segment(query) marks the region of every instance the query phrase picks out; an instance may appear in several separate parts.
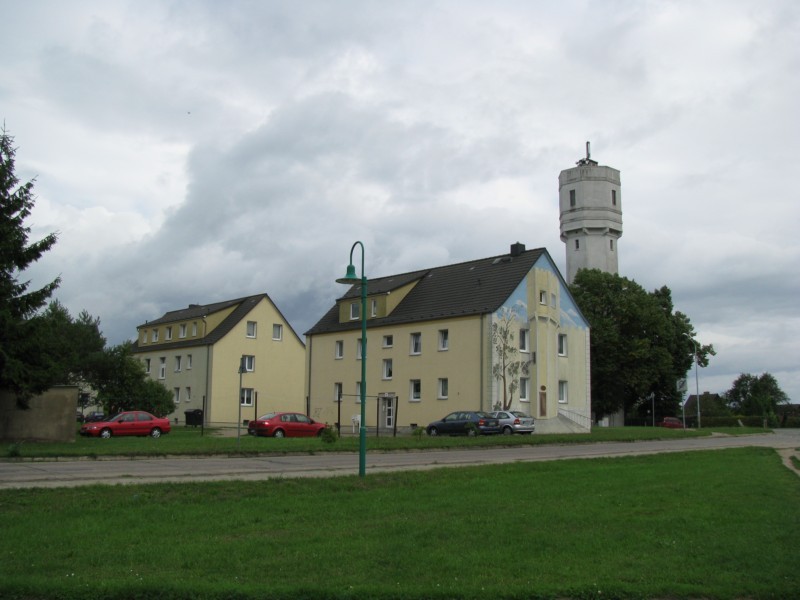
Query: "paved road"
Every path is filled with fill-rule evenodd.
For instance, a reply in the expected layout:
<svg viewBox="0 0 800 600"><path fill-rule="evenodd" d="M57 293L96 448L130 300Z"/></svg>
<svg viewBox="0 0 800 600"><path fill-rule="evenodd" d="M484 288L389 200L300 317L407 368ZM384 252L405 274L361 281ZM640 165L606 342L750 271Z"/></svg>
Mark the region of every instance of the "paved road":
<svg viewBox="0 0 800 600"><path fill-rule="evenodd" d="M278 477L319 477L358 474L358 455L351 453L342 454L290 455L237 458L226 457L40 461L20 460L0 461L0 489L39 487L67 487L94 484L127 484L224 480L260 480ZM530 446L510 448L386 453L373 452L367 454L367 473L502 463L620 456L755 446L797 450L800 446L800 429L778 431L772 434L739 436L720 436L644 442Z"/></svg>

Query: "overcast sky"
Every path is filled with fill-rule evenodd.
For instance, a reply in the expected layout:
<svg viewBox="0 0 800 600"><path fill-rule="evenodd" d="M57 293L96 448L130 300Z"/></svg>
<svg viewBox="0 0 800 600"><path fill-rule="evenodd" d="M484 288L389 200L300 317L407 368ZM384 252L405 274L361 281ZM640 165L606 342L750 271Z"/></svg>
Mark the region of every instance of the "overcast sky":
<svg viewBox="0 0 800 600"><path fill-rule="evenodd" d="M376 277L502 254L515 242L547 249L564 274L565 248L559 237L558 174L585 155L585 141L592 141L592 159L621 170L624 235L618 243L620 272L650 290L667 285L677 309L689 315L703 343L713 343L719 354L700 373L700 391L725 392L740 373L771 372L794 401L800 403L800 252L797 153L800 136L800 4L795 0L643 1L265 1L82 1L0 0L4 36L0 67L0 117L17 145L17 175L24 181L35 177L36 207L30 220L31 242L57 230L59 243L25 274L38 286L61 274L63 282L55 296L76 316L83 308L98 318L109 344L136 337L136 326L191 303L209 303L266 291L300 334L309 329L344 291L334 280L344 274L353 241L366 245L366 275Z"/></svg>

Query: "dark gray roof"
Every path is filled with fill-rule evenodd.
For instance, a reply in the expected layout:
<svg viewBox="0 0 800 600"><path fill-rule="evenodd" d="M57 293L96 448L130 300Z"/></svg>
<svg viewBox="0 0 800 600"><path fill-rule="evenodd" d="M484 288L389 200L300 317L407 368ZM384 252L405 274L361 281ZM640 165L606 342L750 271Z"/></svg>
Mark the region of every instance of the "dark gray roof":
<svg viewBox="0 0 800 600"><path fill-rule="evenodd" d="M387 293L414 281L419 282L387 317L368 319L369 327L490 313L500 308L542 255L548 254L545 248L523 251L515 256L508 254L461 263L368 280L368 295ZM305 335L309 335L360 328L360 321L350 321L340 324L338 306L334 305ZM341 299L360 298L360 285L353 285Z"/></svg>
<svg viewBox="0 0 800 600"><path fill-rule="evenodd" d="M177 340L173 342L158 344L157 349L175 349L185 347L211 345L223 338L233 327L243 319L264 299L271 303L287 323L292 333L304 344L304 343L266 293L204 305L191 304L186 308L167 312L160 318L138 326L145 327L202 318L209 315L228 308L235 307L233 311L216 327L204 337L198 338ZM138 337L133 346L133 352L141 352L153 350L157 347L151 344L140 347Z"/></svg>

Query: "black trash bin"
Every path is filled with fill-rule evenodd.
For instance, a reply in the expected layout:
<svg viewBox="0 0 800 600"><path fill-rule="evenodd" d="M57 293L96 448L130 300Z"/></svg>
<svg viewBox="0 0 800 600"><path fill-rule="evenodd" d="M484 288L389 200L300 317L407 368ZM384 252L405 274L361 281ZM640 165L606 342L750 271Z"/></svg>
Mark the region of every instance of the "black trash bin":
<svg viewBox="0 0 800 600"><path fill-rule="evenodd" d="M185 410L185 418L186 426L203 426L203 409L193 409L191 410Z"/></svg>

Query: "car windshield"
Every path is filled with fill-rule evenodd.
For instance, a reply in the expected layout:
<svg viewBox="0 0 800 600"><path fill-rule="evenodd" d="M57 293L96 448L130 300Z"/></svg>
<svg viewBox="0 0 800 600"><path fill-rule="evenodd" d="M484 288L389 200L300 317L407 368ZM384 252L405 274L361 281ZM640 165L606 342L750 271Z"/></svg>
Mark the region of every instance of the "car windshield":
<svg viewBox="0 0 800 600"><path fill-rule="evenodd" d="M260 419L257 420L268 420L275 417L276 415L276 413L272 412L270 413L268 413L258 418Z"/></svg>

